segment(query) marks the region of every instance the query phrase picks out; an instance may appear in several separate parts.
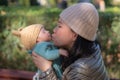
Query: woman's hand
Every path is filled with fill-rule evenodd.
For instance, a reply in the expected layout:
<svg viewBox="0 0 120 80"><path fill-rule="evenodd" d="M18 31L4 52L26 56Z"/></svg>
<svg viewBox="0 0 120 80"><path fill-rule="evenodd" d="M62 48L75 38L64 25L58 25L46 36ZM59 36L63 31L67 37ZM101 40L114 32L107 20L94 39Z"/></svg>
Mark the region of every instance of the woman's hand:
<svg viewBox="0 0 120 80"><path fill-rule="evenodd" d="M69 54L67 50L60 48L59 51L60 55L67 57L68 57L68 53Z"/></svg>
<svg viewBox="0 0 120 80"><path fill-rule="evenodd" d="M43 71L43 72L52 67L52 61L47 60L44 58L38 55L34 52L32 52L32 56L34 64L42 71Z"/></svg>

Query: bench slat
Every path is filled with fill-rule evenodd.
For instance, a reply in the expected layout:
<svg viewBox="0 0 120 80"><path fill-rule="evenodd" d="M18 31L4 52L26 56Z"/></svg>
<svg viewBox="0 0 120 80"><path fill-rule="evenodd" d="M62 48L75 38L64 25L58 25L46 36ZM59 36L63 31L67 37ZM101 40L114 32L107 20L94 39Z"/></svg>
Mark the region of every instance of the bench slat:
<svg viewBox="0 0 120 80"><path fill-rule="evenodd" d="M26 71L16 70L4 69L0 69L0 80L32 80L32 78L35 73L35 72ZM120 80L120 79L109 79L112 80Z"/></svg>
<svg viewBox="0 0 120 80"><path fill-rule="evenodd" d="M5 80L9 79L10 80L10 79L15 80L13 79L18 80L32 80L32 78L35 73L34 72L26 71L14 70L4 69L0 69L0 78L3 78L3 79L4 80L5 77ZM1 79L0 79L1 80L3 80Z"/></svg>

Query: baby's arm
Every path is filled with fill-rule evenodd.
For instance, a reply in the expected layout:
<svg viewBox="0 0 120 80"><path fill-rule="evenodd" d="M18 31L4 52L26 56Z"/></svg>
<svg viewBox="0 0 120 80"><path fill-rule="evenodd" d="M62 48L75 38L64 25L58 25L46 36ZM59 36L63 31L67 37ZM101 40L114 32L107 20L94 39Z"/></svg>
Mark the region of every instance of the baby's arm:
<svg viewBox="0 0 120 80"><path fill-rule="evenodd" d="M68 52L64 49L59 49L55 47L52 43L46 42L41 42L43 43L39 43L34 47L33 52L34 52L48 60L54 60L60 57L60 55L67 57L68 56Z"/></svg>
<svg viewBox="0 0 120 80"><path fill-rule="evenodd" d="M54 46L52 43L47 42L43 42L41 43L36 44L36 45L33 50L33 52L34 52L48 60L54 60L60 57L59 51L60 50L55 47Z"/></svg>

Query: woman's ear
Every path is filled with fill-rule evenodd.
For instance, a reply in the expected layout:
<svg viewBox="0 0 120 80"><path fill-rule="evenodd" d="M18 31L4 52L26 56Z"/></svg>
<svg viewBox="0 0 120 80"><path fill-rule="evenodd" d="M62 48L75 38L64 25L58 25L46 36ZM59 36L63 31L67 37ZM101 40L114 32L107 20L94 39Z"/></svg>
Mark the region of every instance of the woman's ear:
<svg viewBox="0 0 120 80"><path fill-rule="evenodd" d="M73 41L75 41L78 35L79 34L73 33Z"/></svg>

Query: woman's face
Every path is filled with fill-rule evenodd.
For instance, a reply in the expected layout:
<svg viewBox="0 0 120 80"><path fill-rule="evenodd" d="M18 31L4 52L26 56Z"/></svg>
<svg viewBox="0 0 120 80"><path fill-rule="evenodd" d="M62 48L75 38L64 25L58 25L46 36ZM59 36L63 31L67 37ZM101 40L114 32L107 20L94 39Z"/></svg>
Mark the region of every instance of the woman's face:
<svg viewBox="0 0 120 80"><path fill-rule="evenodd" d="M52 38L54 44L59 47L67 48L67 49L71 48L75 40L76 40L77 34L72 31L63 21L64 20L59 19L57 26L58 27L55 27L53 31Z"/></svg>

